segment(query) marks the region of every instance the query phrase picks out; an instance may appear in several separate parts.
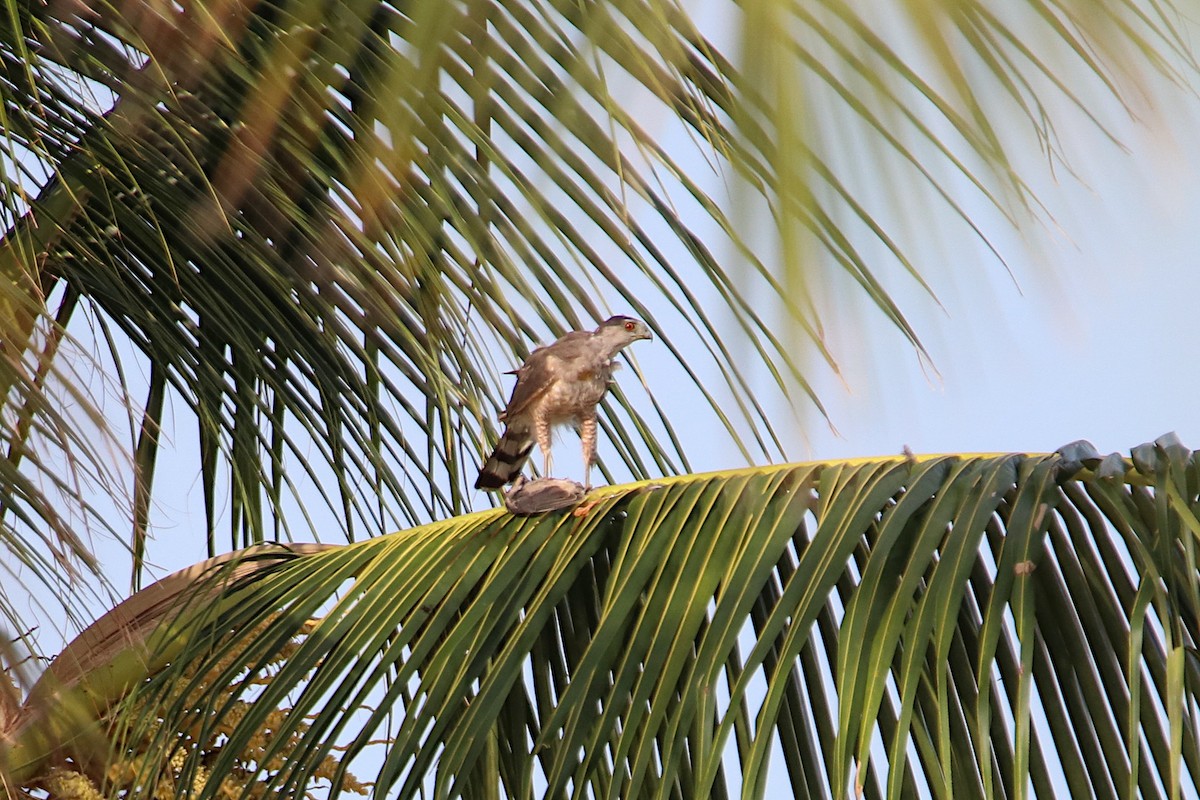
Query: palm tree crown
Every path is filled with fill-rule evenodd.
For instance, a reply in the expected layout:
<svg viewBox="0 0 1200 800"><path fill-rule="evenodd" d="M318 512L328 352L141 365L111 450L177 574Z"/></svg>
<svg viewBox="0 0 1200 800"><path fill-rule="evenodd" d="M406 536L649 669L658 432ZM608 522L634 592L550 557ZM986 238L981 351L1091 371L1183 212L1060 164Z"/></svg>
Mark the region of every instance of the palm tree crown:
<svg viewBox="0 0 1200 800"><path fill-rule="evenodd" d="M370 779L376 792L531 795L535 788L607 796L761 794L775 752L797 796L842 795L1054 794L1061 782L1102 795L1180 796L1196 775L1196 466L1176 441L1163 440L1121 459L1079 449L1046 456L955 457L763 468L614 490L576 511L517 521L497 511L461 516L482 498L469 492L503 398L500 372L541 342L627 309L659 332L670 369L634 399L618 387L604 403L605 473L643 481L690 472L689 444L672 425L678 387L689 386L707 420L753 464L789 454L766 392L821 408L802 366L831 360L814 283L840 274L920 349L883 272L928 286L875 190L879 165L895 169L901 186L971 229L979 202L1014 220L1039 210L1011 156L1031 136L1058 163L1051 99L1081 108L1151 73L1187 84L1196 70L1176 8L1137 0L1075 2L878 4L749 2L725 9L719 25L658 0L131 2L109 6L11 1L0 19L3 90L0 372L5 387L0 522L13 558L80 629L92 615L76 582L115 597L87 533L128 541L134 589L140 587L165 479L199 481L207 553L239 552L136 594L72 643L48 671L12 669L4 701L6 784L68 795L75 775L117 791L186 786L213 797L235 776L258 792L361 788L348 767L377 738L388 741ZM31 654L47 651L19 596L4 592L0 618ZM310 536L335 525L346 547L263 546ZM181 457L164 433L186 427L197 452Z"/></svg>

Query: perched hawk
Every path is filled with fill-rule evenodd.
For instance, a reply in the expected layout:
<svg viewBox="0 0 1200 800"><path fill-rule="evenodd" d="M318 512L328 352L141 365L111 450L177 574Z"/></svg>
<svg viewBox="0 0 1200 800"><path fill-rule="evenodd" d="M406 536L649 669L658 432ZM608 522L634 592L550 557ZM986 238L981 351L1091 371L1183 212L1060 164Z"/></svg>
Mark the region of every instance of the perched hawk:
<svg viewBox="0 0 1200 800"><path fill-rule="evenodd" d="M608 389L614 367L613 359L620 350L636 340L653 338L645 322L626 316L613 316L593 331L575 331L565 335L552 344L536 349L519 369L514 371L517 381L506 409L498 418L506 424L503 435L481 470L474 487L478 489L499 489L517 478L536 441L543 455L543 474L548 476L551 464L550 441L551 429L559 424L575 423L581 435L586 484L590 488L590 471L595 457L596 437L596 408Z"/></svg>

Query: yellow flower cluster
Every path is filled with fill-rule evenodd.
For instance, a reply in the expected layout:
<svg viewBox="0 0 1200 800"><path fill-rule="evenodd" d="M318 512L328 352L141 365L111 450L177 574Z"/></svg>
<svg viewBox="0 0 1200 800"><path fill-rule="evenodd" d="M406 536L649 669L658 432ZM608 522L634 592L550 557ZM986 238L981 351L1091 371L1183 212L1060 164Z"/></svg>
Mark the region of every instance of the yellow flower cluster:
<svg viewBox="0 0 1200 800"><path fill-rule="evenodd" d="M71 770L54 767L41 781L43 787L54 800L104 800L104 796L92 780L87 775Z"/></svg>
<svg viewBox="0 0 1200 800"><path fill-rule="evenodd" d="M169 734L168 740L175 744L166 763L147 763L151 749L162 753L162 721L147 714L150 700L144 697L137 706L127 706L111 720L110 737L120 744L121 757L111 760L105 774L93 776L65 769L55 769L39 782L53 800L100 800L106 796L120 798L133 794L167 800L199 792L214 778L207 765L215 759L233 731L255 704L253 699L232 699L247 686L264 683L295 651L315 623L311 621L289 643L272 656L271 663L252 680L235 680L214 693L210 687L222 676L236 671L247 648L265 632L266 624L238 636L239 644L225 651L217 660L198 659L197 668L182 676L179 692L155 698L154 705L164 708L180 702L184 689L202 669L204 677L199 690L182 705L192 710L189 724ZM241 797L267 800L270 777L286 766L286 755L300 745L308 724L298 724L284 747L279 747L278 732L293 710L279 707L269 712L237 756L236 763L222 779L217 794L232 800ZM341 765L337 758L329 754L314 772L313 783L331 781ZM343 791L366 795L368 788L352 775L341 776ZM213 708L225 708L219 722L212 719ZM245 785L247 775L261 776L254 785ZM277 787L268 794L277 797ZM105 793L96 785L102 781Z"/></svg>

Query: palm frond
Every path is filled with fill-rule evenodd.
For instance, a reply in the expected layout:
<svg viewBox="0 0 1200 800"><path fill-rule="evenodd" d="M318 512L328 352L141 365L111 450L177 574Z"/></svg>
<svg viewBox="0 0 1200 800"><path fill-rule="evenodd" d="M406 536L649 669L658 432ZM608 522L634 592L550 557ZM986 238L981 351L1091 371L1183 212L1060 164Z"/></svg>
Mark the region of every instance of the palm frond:
<svg viewBox="0 0 1200 800"><path fill-rule="evenodd" d="M224 776L268 720L274 741L245 785L294 795L323 778L342 788L327 759L370 779L377 794L460 796L485 790L506 796L687 797L758 796L783 781L797 797L1028 796L1169 797L1196 791L1200 762L1195 713L1200 686L1197 644L1200 460L1169 437L1122 458L1074 445L1055 454L870 459L743 470L603 489L588 508L528 518L485 512L269 564L212 609L190 616L168 654L173 665L145 684L163 731L191 731L189 742L202 743L222 730L229 690L245 713L218 746L196 744L187 757ZM299 642L283 666L271 666L273 653L294 636ZM163 765L180 740L162 734Z"/></svg>
<svg viewBox="0 0 1200 800"><path fill-rule="evenodd" d="M465 489L503 393L496 370L541 341L620 307L648 318L731 439L751 461L787 454L756 388L758 362L776 390L813 399L796 336L775 334L782 318L835 370L805 275L842 272L915 343L918 334L890 296L889 262L929 287L897 225L879 208L844 159L845 131L859 131L871 159L899 161L921 182L969 225L968 198L950 188L964 177L974 193L1002 210L1034 203L1011 166L989 92L972 81L980 65L1048 149L1055 149L1047 97L1063 94L1086 110L1077 72L1104 94L1148 69L1176 76L1192 65L1169 6L1112 1L1093 16L1065 3L1033 3L1009 14L968 2L901 5L902 27L932 58L914 57L854 3L750 3L732 14L750 47L703 26L672 2L476 1L431 4L310 2L123 4L100 13L79 5L9 2L0 24L4 95L0 203L7 226L0 253L7 342L34 344L36 322L68 295L90 314L63 317L88 351L97 326L111 325L114 349L147 365L154 391L134 380L121 394L183 403L196 422L211 551L290 534L312 504L329 508L349 538L462 512L472 501ZM633 478L678 472L690 463L659 402L647 414L617 396L608 412L616 451ZM151 443L134 423L129 439L140 469L135 493L154 486ZM137 497L132 549L139 552L147 527L145 498ZM2 384L17 391L25 384L17 369Z"/></svg>

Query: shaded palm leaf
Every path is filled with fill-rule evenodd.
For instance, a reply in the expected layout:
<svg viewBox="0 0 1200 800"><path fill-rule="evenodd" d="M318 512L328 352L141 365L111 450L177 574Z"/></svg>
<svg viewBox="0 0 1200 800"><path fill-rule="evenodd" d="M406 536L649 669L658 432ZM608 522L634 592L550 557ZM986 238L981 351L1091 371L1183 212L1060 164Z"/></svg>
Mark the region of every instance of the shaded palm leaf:
<svg viewBox="0 0 1200 800"><path fill-rule="evenodd" d="M728 305L744 317L749 308L723 288L732 285L691 229L676 221L648 169L632 162L593 115L608 103L607 89L564 30L589 31L593 25L575 14L513 16L489 3L432 4L415 13L393 4L304 4L188 5L161 16L132 3L123 14L92 15L79 8L14 5L3 32L15 118L7 130L13 159L36 157L51 176L23 194L15 180L6 201L16 223L7 238L13 276L28 275L43 294L61 280L114 323L192 409L199 423L210 530L214 532L218 457L231 469L233 543L262 538L266 516L280 517L281 490L311 438L334 473L328 501L346 521L367 520L371 530L460 511L465 471L460 442L479 442L497 391L495 374L483 369L480 344L501 339L521 352L532 339L605 313L589 285L569 264L622 258L650 276L685 314L699 310L695 300L662 280L663 255L641 228L632 231L624 193L640 195L710 270ZM644 449L619 421L615 430L634 472L676 470L682 455ZM642 307L628 281L609 271L610 301ZM751 320L766 359L794 373L789 357ZM646 76L669 81L654 90L683 98L697 92L681 75ZM636 140L657 152L654 161L679 172L650 135L636 130ZM724 371L748 399L747 383L732 365ZM680 32L667 29L662 45L683 49ZM298 444L284 427L290 419L305 433ZM765 419L749 399L746 410L769 432ZM627 63L664 57L626 53ZM714 214L718 206L701 193L698 200ZM563 78L584 68L583 82ZM705 339L720 342L704 320ZM355 487L374 486L370 501Z"/></svg>
<svg viewBox="0 0 1200 800"><path fill-rule="evenodd" d="M33 774L45 777L44 754L67 743L76 760L101 770L108 754L103 726L98 723L143 680L146 672L157 672L179 655L187 631L174 627L183 609L193 610L221 600L223 592L281 561L302 553L314 553L329 549L329 545L301 543L288 547L260 546L214 558L172 574L130 597L94 622L56 656L48 668L37 677L19 708L3 716L3 730L14 735L1 753L4 773L21 783Z"/></svg>
<svg viewBox="0 0 1200 800"><path fill-rule="evenodd" d="M590 508L524 519L489 511L279 563L259 572L169 652L181 670L203 658L221 666L220 686L237 685L251 709L206 766L221 774L280 703L292 709L277 733L282 748L292 726L311 726L280 768L252 776L290 795L309 785L335 742L344 768L371 766L376 792L463 794L707 797L762 794L767 780L786 781L797 797L838 797L857 790L869 797L1063 795L1174 797L1195 790L1200 768L1195 712L1200 687L1196 646L1200 461L1171 439L1135 450L1132 462L1075 446L1052 456L939 457L808 464L691 477L601 491ZM176 666L153 679L149 696L190 697L159 709L170 731L220 724L190 690L181 694ZM316 619L289 661L265 681L252 680L280 643L300 632Z"/></svg>
<svg viewBox="0 0 1200 800"><path fill-rule="evenodd" d="M234 546L291 534L295 506L327 505L347 529L375 532L463 511L470 474L503 393L486 353L525 355L531 345L621 306L650 319L747 458L778 457L783 451L736 348L747 347L782 391L807 392L793 340L770 332L782 315L828 358L800 263L843 270L915 342L859 234L921 280L896 232L879 218L847 170L840 167L841 130L862 130L870 153L905 163L964 219L964 199L946 187L962 177L998 208L1028 201L990 117L990 97L966 78L976 62L1053 150L1041 84L1084 105L1058 71L1082 70L1105 92L1140 63L1169 74L1190 65L1168 9L1113 1L1086 15L1067 4L1032 3L1012 18L968 1L903 9L935 68L916 68L853 3L751 3L738 19L750 46L744 66L728 55L739 43L707 34L672 2L290 2L81 5L8 1L0 25L5 107L1 206L9 222L0 252L6 341L28 343L48 305L66 326L80 307L94 315L70 328L85 337L111 325L105 344L118 364L133 351L149 366L146 419L131 425L137 453L133 551L141 559L156 457L163 402L183 400L198 429L210 551L225 528ZM644 419L619 397L606 421L621 459L636 478L687 469L687 459L665 415ZM19 369L4 372L4 386L37 392ZM134 368L115 376L134 406L144 389L124 383ZM808 123L819 118L839 127L837 143ZM758 214L779 234L753 241ZM656 114L682 124L657 130L647 123ZM226 487L231 499L227 523L216 518ZM24 511L35 523L48 504L28 503ZM737 337L715 322L728 312ZM716 258L719 251L739 255L731 267ZM931 113L954 133L937 134ZM1141 60L1121 57L1131 44Z"/></svg>

